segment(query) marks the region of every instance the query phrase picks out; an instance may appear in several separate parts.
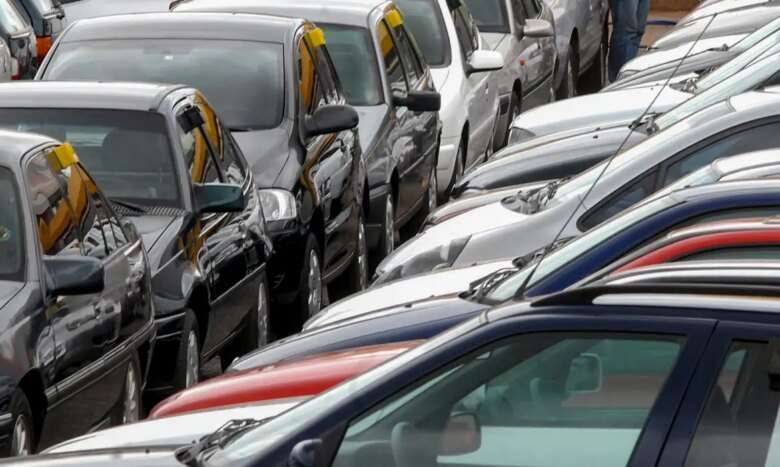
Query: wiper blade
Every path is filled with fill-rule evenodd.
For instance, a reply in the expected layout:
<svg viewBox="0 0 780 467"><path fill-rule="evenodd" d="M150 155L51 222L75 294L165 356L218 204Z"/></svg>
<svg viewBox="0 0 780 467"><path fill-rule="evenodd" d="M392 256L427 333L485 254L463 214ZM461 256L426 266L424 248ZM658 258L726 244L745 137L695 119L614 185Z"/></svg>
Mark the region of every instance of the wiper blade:
<svg viewBox="0 0 780 467"><path fill-rule="evenodd" d="M489 275L478 283L478 285L472 284L471 288L472 294L478 300L484 297L488 292L492 290L501 282L508 277L516 273L518 269L513 267L511 268L502 268Z"/></svg>
<svg viewBox="0 0 780 467"><path fill-rule="evenodd" d="M137 213L143 214L147 213L147 209L140 205L126 201L114 198L110 198L109 201L113 204L127 210L133 211Z"/></svg>
<svg viewBox="0 0 780 467"><path fill-rule="evenodd" d="M201 467L202 463L199 457L204 451L213 447L223 447L232 439L236 436L248 430L265 423L265 420L259 420L258 419L235 419L228 422L214 432L201 438L200 440L188 446L179 449L175 451L175 456L178 461L189 467Z"/></svg>

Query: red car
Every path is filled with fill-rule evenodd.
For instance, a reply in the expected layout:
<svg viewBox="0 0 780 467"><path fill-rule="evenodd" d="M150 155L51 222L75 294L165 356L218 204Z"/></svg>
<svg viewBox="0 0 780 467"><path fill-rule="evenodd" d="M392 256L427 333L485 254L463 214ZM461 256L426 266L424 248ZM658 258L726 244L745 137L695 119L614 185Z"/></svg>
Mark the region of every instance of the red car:
<svg viewBox="0 0 780 467"><path fill-rule="evenodd" d="M371 346L321 354L239 372L226 374L201 383L161 401L151 412L148 418L157 418L211 408L229 406L254 402L315 395L371 369L403 352L419 345L422 341L409 341L383 345Z"/></svg>

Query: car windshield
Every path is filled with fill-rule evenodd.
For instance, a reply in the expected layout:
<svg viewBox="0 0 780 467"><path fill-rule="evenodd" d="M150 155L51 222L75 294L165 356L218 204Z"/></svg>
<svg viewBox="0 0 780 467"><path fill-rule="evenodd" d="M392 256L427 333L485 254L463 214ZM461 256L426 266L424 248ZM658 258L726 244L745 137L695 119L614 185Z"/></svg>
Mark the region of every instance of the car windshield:
<svg viewBox="0 0 780 467"><path fill-rule="evenodd" d="M66 141L73 145L81 161L104 192L110 198L150 206L182 207L179 199L178 178L175 174L172 154L164 117L153 112L84 109L56 109L0 108L0 128L11 130L44 134L60 141Z"/></svg>
<svg viewBox="0 0 780 467"><path fill-rule="evenodd" d="M283 48L279 43L226 40L154 39L118 39L63 43L58 46L45 73L44 79L72 81L87 80L155 82L190 85L202 91L229 128L236 130L254 130L274 128L282 122L285 98Z"/></svg>
<svg viewBox="0 0 780 467"><path fill-rule="evenodd" d="M506 11L505 0L466 0L466 4L474 18L480 31L482 32L505 33L510 33L509 24Z"/></svg>
<svg viewBox="0 0 780 467"><path fill-rule="evenodd" d="M21 205L17 187L13 173L8 168L0 167L0 281L24 281L24 233L21 214Z"/></svg>
<svg viewBox="0 0 780 467"><path fill-rule="evenodd" d="M260 459L265 451L284 439L309 421L315 419L328 410L353 398L355 394L380 379L408 365L413 361L465 334L481 326L483 322L479 317L467 321L437 336L416 348L412 349L365 373L297 406L241 436L223 450L215 453L208 461L208 466L233 466L237 461L252 458Z"/></svg>
<svg viewBox="0 0 780 467"><path fill-rule="evenodd" d="M679 202L668 196L650 202L646 202L623 212L611 220L600 225L576 239L570 241L543 258L540 263L534 263L519 271L502 282L485 296L486 301L493 302L503 302L511 299L523 292L522 288L530 273L534 272L525 290L529 289L565 265L570 263L597 245L602 243L640 221L668 208Z"/></svg>
<svg viewBox="0 0 780 467"><path fill-rule="evenodd" d="M702 109L709 108L715 104L760 86L780 71L780 46L778 46L778 52L761 60L738 72L732 76L702 92L665 113L654 121L655 127L661 131L692 115Z"/></svg>
<svg viewBox="0 0 780 467"><path fill-rule="evenodd" d="M432 67L443 67L449 65L450 61L449 51L450 47L448 37L440 9L435 0L396 0L398 5L402 11L406 24L410 29L428 64Z"/></svg>
<svg viewBox="0 0 780 467"><path fill-rule="evenodd" d="M0 0L0 28L4 29L9 35L14 35L24 31L28 28L27 22L13 3L13 0Z"/></svg>
<svg viewBox="0 0 780 467"><path fill-rule="evenodd" d="M377 67L377 61L373 46L366 29L341 25L319 23L324 28L327 38L327 47L349 103L355 106L364 106L377 105L383 102L382 89Z"/></svg>
<svg viewBox="0 0 780 467"><path fill-rule="evenodd" d="M720 180L723 175L717 168L717 163L713 163L699 169L669 185L663 189L655 193L652 197L653 199L661 197L678 190L686 188L699 186L714 183Z"/></svg>
<svg viewBox="0 0 780 467"><path fill-rule="evenodd" d="M701 92L710 88L732 77L736 73L746 68L755 62L780 51L780 31L777 31L770 37L764 40L747 50L738 55L707 75L701 78L696 84L697 92Z"/></svg>

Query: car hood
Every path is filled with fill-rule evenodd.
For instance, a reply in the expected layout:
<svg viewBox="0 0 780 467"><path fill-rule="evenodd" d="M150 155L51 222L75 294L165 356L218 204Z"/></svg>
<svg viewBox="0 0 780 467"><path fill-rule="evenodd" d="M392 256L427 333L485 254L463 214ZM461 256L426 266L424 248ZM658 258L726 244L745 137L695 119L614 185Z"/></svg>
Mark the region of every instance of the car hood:
<svg viewBox="0 0 780 467"><path fill-rule="evenodd" d="M231 133L239 145L253 172L256 186L266 188L273 187L290 188L282 173L290 162L289 138L289 129L286 124L273 129L252 131L236 131Z"/></svg>
<svg viewBox="0 0 780 467"><path fill-rule="evenodd" d="M381 126L388 114L388 106L385 104L374 106L357 106L355 109L359 116L358 130L362 153L363 153L365 158L368 151L372 146Z"/></svg>
<svg viewBox="0 0 780 467"><path fill-rule="evenodd" d="M693 96L691 94L679 91L668 87L664 89L660 86L648 86L598 93L572 98L538 107L523 113L513 121L512 127L527 130L538 136L580 128L584 131L591 131L604 126L612 126L629 123L641 116L651 103L650 113L662 113Z"/></svg>
<svg viewBox="0 0 780 467"><path fill-rule="evenodd" d="M433 225L439 224L447 220L463 213L479 207L499 201L509 196L514 196L519 193L530 194L548 184L551 180L542 181L510 186L510 187L487 191L478 194L465 196L456 199L452 199L429 214L426 220L426 229Z"/></svg>
<svg viewBox="0 0 780 467"><path fill-rule="evenodd" d="M700 55L715 54L722 54L725 52L714 51L710 49L720 49L725 45L730 47L741 39L745 37L745 34L735 34L731 35L714 37L703 39L695 43L688 42L666 49L651 50L644 54L638 56L630 61L622 67L621 71L640 71L663 65L672 65L678 62L682 59L686 61L698 59Z"/></svg>
<svg viewBox="0 0 780 467"><path fill-rule="evenodd" d="M156 246L158 242L166 231L178 218L174 216L166 216L146 215L138 217L129 217L128 219L132 222L141 238L147 251L152 251Z"/></svg>
<svg viewBox="0 0 780 467"><path fill-rule="evenodd" d="M717 13L754 6L766 3L771 0L726 0L707 5L701 5L696 8L687 15L679 20L676 24L681 25L705 16L709 16Z"/></svg>
<svg viewBox="0 0 780 467"><path fill-rule="evenodd" d="M44 453L61 453L113 448L124 449L138 447L175 447L189 444L216 430L231 420L251 418L260 420L274 417L306 399L297 398L273 401L191 413L144 421L103 430L78 437L51 447Z"/></svg>
<svg viewBox="0 0 780 467"><path fill-rule="evenodd" d="M489 50L497 50L501 44L509 35L505 33L499 33L485 32L480 34L485 44Z"/></svg>
<svg viewBox="0 0 780 467"><path fill-rule="evenodd" d="M308 330L335 323L362 315L438 297L461 293L469 289L471 283L485 277L499 269L513 267L511 261L495 261L421 274L409 279L403 279L376 286L342 300L326 308L306 323L303 329Z"/></svg>
<svg viewBox="0 0 780 467"><path fill-rule="evenodd" d="M442 93L445 86L450 73L450 67L438 67L436 68L431 68L430 70L436 89L440 93Z"/></svg>
<svg viewBox="0 0 780 467"><path fill-rule="evenodd" d="M17 467L104 467L108 466L117 467L139 467L143 466L164 467L183 467L181 463L175 458L175 452L171 447L153 448L144 447L112 450L90 451L82 451L70 453L38 455L21 458L15 458L8 464Z"/></svg>
<svg viewBox="0 0 780 467"><path fill-rule="evenodd" d="M0 280L0 310L17 294L21 291L25 284L23 282L3 281Z"/></svg>
<svg viewBox="0 0 780 467"><path fill-rule="evenodd" d="M376 272L377 276L381 276L416 258L424 253L437 248L446 248L455 240L465 238L475 234L521 221L530 216L526 214L521 214L506 208L498 201L469 211L432 227L411 239L385 259L377 268Z"/></svg>

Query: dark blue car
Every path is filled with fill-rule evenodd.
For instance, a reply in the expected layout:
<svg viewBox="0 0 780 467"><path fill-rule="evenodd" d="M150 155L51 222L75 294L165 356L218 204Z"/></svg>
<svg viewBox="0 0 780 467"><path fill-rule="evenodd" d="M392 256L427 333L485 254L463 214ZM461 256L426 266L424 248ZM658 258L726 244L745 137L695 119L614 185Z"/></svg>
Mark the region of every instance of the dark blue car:
<svg viewBox="0 0 780 467"><path fill-rule="evenodd" d="M697 467L777 465L780 459L777 436L780 401L780 286L752 291L744 285L706 288L694 294L678 286L653 284L649 286L619 286L569 291L531 303L517 303L493 309L364 374L270 420L236 420L201 441L176 451L171 448L110 449L44 456L14 463L18 466L154 466L263 467L267 466L328 467L377 465L398 467L597 466L652 466ZM669 299L678 296L684 307Z"/></svg>
<svg viewBox="0 0 780 467"><path fill-rule="evenodd" d="M559 291L575 283L671 230L685 225L731 218L764 217L780 214L780 183L766 180L720 183L682 190L644 203L631 209L551 252L537 267L534 263L514 274L503 273L503 280L487 279L471 293L436 298L384 309L378 303L375 311L298 334L251 353L234 363L232 370L243 370L303 355L367 345L416 339L427 339L494 305L513 299L532 297Z"/></svg>

